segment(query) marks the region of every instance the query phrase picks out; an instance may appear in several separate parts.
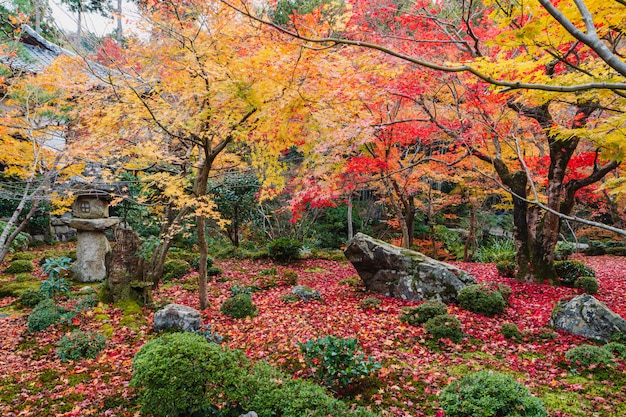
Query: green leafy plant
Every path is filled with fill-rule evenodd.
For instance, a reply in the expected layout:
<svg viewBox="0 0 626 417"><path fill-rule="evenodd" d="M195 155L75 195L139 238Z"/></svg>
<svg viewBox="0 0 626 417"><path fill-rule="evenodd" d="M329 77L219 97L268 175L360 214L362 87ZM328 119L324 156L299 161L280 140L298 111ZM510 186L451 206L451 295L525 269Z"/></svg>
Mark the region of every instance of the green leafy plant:
<svg viewBox="0 0 626 417"><path fill-rule="evenodd" d="M143 345L134 358L132 366L133 374L130 384L137 389L137 399L143 415L150 415L157 417L204 415L212 411L216 411L215 407L227 405L231 406L237 391L243 385L250 368L250 362L245 355L238 351L233 351L214 343L208 343L201 335L185 332L166 334Z"/></svg>
<svg viewBox="0 0 626 417"><path fill-rule="evenodd" d="M514 241L510 239L500 239L494 238L489 241L487 245L479 246L474 254L474 260L478 262L489 263L496 263L500 261L505 261L514 262L516 250L515 249Z"/></svg>
<svg viewBox="0 0 626 417"><path fill-rule="evenodd" d="M162 280L166 282L175 279L181 278L189 272L191 267L188 262L181 259L176 259L172 260L169 260L164 263L163 268Z"/></svg>
<svg viewBox="0 0 626 417"><path fill-rule="evenodd" d="M510 278L514 278L515 276L515 272L516 266L515 262L507 261L501 261L496 264L496 267L499 274L500 275L504 277Z"/></svg>
<svg viewBox="0 0 626 417"><path fill-rule="evenodd" d="M500 332L506 339L513 340L518 342L522 340L522 335L517 325L513 323L503 323L500 328Z"/></svg>
<svg viewBox="0 0 626 417"><path fill-rule="evenodd" d="M554 266L559 279L559 285L571 287L575 285L577 279L582 276L591 277L596 277L595 271L591 268L586 266L583 262L575 260L567 260L565 261L558 261L554 262Z"/></svg>
<svg viewBox="0 0 626 417"><path fill-rule="evenodd" d="M599 290L599 285L595 277L588 276L584 276L577 279L575 286L581 289L586 292L584 293L591 294L597 294Z"/></svg>
<svg viewBox="0 0 626 417"><path fill-rule="evenodd" d="M368 298L361 299L359 302L359 307L366 310L377 310L382 302L380 300L374 297L366 297Z"/></svg>
<svg viewBox="0 0 626 417"><path fill-rule="evenodd" d="M105 348L106 338L104 335L94 332L87 332L77 329L66 335L58 342L58 348L56 351L60 359L64 362L72 360L78 360L87 358L92 359L96 358L99 353Z"/></svg>
<svg viewBox="0 0 626 417"><path fill-rule="evenodd" d="M23 250L27 249L30 241L30 236L26 233L20 232L16 237L11 243L9 250L11 253L17 250ZM0 221L0 235L6 227L7 223L3 221ZM15 227L11 227L11 233L15 232ZM30 272L29 270L25 272Z"/></svg>
<svg viewBox="0 0 626 417"><path fill-rule="evenodd" d="M31 273L34 269L34 263L30 260L13 260L9 265L4 272L9 274L26 273Z"/></svg>
<svg viewBox="0 0 626 417"><path fill-rule="evenodd" d="M443 302L435 300L428 300L418 306L414 307L405 307L402 311L399 317L400 321L412 325L419 325L424 323L434 317L447 314L447 307Z"/></svg>
<svg viewBox="0 0 626 417"><path fill-rule="evenodd" d="M507 306L507 302L498 286L488 283L480 283L466 286L460 290L457 296L457 300L460 307L471 312L484 315L490 317L502 313Z"/></svg>
<svg viewBox="0 0 626 417"><path fill-rule="evenodd" d="M332 336L323 338L313 339L299 345L306 364L311 370L318 382L332 389L344 388L354 383L380 369L382 365L360 352L360 348L356 339L352 338L345 339Z"/></svg>
<svg viewBox="0 0 626 417"><path fill-rule="evenodd" d="M27 321L28 325L28 332L39 332L60 321L62 317L63 310L58 307L52 299L46 299L37 304L37 305L29 316Z"/></svg>
<svg viewBox="0 0 626 417"><path fill-rule="evenodd" d="M219 344L223 342L223 338L220 334L212 330L211 324L205 324L202 329L199 329L193 332L194 333L204 338L207 342Z"/></svg>
<svg viewBox="0 0 626 417"><path fill-rule="evenodd" d="M70 268L73 260L69 257L63 256L56 258L46 258L41 265L43 271L49 278L56 279L59 277L64 276Z"/></svg>
<svg viewBox="0 0 626 417"><path fill-rule="evenodd" d="M506 375L484 371L469 374L460 380L453 382L444 389L439 396L441 405L447 417L549 417L545 407L539 399L531 395L527 388L511 377Z"/></svg>
<svg viewBox="0 0 626 417"><path fill-rule="evenodd" d="M253 317L258 314L258 310L252 301L252 298L250 294L243 293L239 293L228 299L221 305L220 311L224 314L232 318L239 319L247 317Z"/></svg>
<svg viewBox="0 0 626 417"><path fill-rule="evenodd" d="M565 358L568 360L570 369L573 372L581 374L586 372L595 373L612 366L614 362L613 354L607 350L597 346L586 344L584 344L570 349L565 354Z"/></svg>
<svg viewBox="0 0 626 417"><path fill-rule="evenodd" d="M285 238L279 238L272 241L268 246L268 255L270 258L280 262L289 262L298 259L300 250L303 244L293 239Z"/></svg>
<svg viewBox="0 0 626 417"><path fill-rule="evenodd" d="M69 282L63 277L55 278L51 277L41 283L39 291L45 298L53 298L59 295L69 295L71 287Z"/></svg>
<svg viewBox="0 0 626 417"><path fill-rule="evenodd" d="M435 340L444 339L449 339L452 341L457 343L461 341L464 335L463 334L460 321L454 315L445 314L436 316L426 321L425 325L425 330L432 335Z"/></svg>

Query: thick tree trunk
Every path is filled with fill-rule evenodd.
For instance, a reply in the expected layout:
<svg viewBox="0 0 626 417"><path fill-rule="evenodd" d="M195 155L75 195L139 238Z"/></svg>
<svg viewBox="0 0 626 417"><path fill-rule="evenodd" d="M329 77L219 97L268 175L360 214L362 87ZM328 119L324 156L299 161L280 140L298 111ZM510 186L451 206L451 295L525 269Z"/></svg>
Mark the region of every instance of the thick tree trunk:
<svg viewBox="0 0 626 417"><path fill-rule="evenodd" d="M354 236L353 223L353 199L352 192L351 192L348 197L347 206L347 233L348 241L352 240Z"/></svg>

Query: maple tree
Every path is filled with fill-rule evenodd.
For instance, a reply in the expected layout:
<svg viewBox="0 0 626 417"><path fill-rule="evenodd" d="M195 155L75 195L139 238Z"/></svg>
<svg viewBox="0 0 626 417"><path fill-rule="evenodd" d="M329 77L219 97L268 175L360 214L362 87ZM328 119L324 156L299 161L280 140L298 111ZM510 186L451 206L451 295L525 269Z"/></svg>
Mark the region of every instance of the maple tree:
<svg viewBox="0 0 626 417"><path fill-rule="evenodd" d="M68 92L54 82L54 75L59 69L53 66L40 75L26 74L16 74L15 79L10 71L4 85L4 109L0 123L0 161L2 181L0 188L8 188L8 192L16 201L15 208L0 236L0 261L6 256L14 239L26 226L37 210L41 202L55 196L54 184L63 181L80 170L81 163L75 159L72 143L67 141L72 135L73 108L69 100ZM5 53L9 56L19 52L6 49Z"/></svg>
<svg viewBox="0 0 626 417"><path fill-rule="evenodd" d="M419 2L413 4L360 1L351 2L350 20L342 36L328 36L322 31L281 26L254 15L245 3L229 4L245 15L265 23L313 48L317 45L349 45L380 51L405 63L433 70L456 74L458 78L476 77L464 82L485 97L493 97L493 87L500 87L500 103L536 124L550 151L550 161L544 198L528 190L533 185L521 150L512 165L499 154L487 154L476 149L473 143L467 143L474 155L491 164L495 169L500 181L513 196L516 239L520 254L517 258L519 279L557 280L552 261L562 219L573 219L570 215L578 191L600 180L618 166L622 156L620 144L624 139L619 127L624 124L623 104L625 64L619 57L623 49L624 5L618 1L607 4L592 1L556 6L547 0L530 5L498 2L482 4L464 1L442 5ZM570 160L585 143L596 144L598 158L589 167L586 176L566 182L566 172ZM542 216L533 218L534 206L539 206ZM471 130L460 125L458 131Z"/></svg>

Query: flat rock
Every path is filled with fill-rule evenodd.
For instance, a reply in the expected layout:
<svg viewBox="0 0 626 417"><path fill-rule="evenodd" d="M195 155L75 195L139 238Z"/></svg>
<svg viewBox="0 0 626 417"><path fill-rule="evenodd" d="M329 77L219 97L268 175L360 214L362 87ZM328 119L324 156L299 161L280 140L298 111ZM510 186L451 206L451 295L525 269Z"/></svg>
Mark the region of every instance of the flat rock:
<svg viewBox="0 0 626 417"><path fill-rule="evenodd" d="M321 294L316 290L306 286L295 286L292 290L292 294L296 295L297 297L306 302L314 300L321 300Z"/></svg>
<svg viewBox="0 0 626 417"><path fill-rule="evenodd" d="M413 301L420 301L428 299L436 299L446 303L456 302L457 293L467 285L476 283L475 277L462 270L444 262L438 261L418 252L398 247L376 239L358 232L349 243L344 253L349 261L353 264L368 290L397 298Z"/></svg>
<svg viewBox="0 0 626 417"><path fill-rule="evenodd" d="M69 223L69 226L80 231L104 231L117 225L121 220L117 217L109 217L107 218L90 219L76 218L72 218Z"/></svg>
<svg viewBox="0 0 626 417"><path fill-rule="evenodd" d="M179 329L190 332L200 330L202 323L200 313L195 309L187 306L176 304L169 304L157 311L154 316L154 332L170 329Z"/></svg>
<svg viewBox="0 0 626 417"><path fill-rule="evenodd" d="M619 332L626 333L626 320L611 310L593 296L586 294L575 296L575 297L569 300L563 300L558 302L552 313L550 321L550 325L557 329L563 330L573 334L582 336L588 338L607 342L613 334Z"/></svg>

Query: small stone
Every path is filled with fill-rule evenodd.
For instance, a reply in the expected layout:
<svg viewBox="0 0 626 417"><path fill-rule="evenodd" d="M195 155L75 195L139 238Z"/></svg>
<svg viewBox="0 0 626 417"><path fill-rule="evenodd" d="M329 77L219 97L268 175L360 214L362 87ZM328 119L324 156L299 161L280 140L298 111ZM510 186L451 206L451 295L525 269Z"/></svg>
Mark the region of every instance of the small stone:
<svg viewBox="0 0 626 417"><path fill-rule="evenodd" d="M240 415L239 417L258 417L257 413L253 411L251 411L245 414Z"/></svg>
<svg viewBox="0 0 626 417"><path fill-rule="evenodd" d="M176 304L169 304L154 314L154 331L156 332L168 329L179 329L190 332L196 331L200 329L202 324L200 313L193 308L187 306Z"/></svg>
<svg viewBox="0 0 626 417"><path fill-rule="evenodd" d="M322 299L320 293L316 290L306 286L295 286L292 290L292 294L296 295L299 298L304 301L318 300Z"/></svg>

